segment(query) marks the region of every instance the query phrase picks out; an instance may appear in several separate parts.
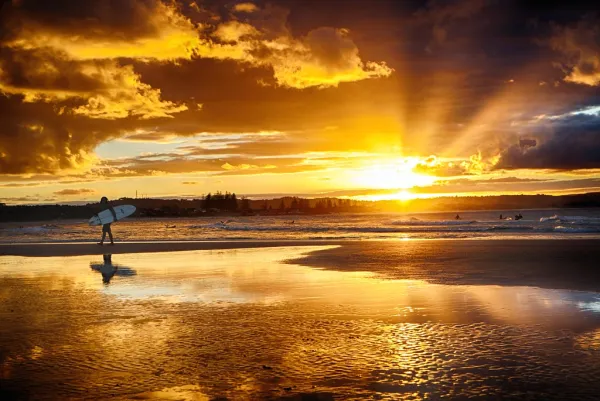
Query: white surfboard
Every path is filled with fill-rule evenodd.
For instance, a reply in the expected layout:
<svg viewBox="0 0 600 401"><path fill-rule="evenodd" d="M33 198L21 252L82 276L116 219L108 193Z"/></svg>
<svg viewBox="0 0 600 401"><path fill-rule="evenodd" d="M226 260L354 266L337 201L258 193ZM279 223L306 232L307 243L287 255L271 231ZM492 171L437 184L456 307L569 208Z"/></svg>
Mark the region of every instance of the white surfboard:
<svg viewBox="0 0 600 401"><path fill-rule="evenodd" d="M115 220L111 211L108 209L101 212L89 219L89 225L93 226L106 224L114 222ZM135 206L131 205L122 205L113 207L118 221L123 219L133 214L136 210Z"/></svg>

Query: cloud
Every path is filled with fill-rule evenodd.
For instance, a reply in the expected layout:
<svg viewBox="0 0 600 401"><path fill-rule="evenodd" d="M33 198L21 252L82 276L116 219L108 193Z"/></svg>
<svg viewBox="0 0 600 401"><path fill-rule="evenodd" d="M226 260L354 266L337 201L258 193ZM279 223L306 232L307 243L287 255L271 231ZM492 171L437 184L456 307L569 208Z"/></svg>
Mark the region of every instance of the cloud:
<svg viewBox="0 0 600 401"><path fill-rule="evenodd" d="M439 164L418 166L424 173L447 177L473 175L490 167L492 151L503 152L522 138L536 142L530 149L541 148L553 132L531 132L534 116L559 114L598 103L595 87L562 83L563 73L550 64L558 54L550 48L531 43L531 33L545 35L544 23L528 26L524 21L540 12L524 10L518 3L464 1L456 2L431 1L425 11L415 14L414 3L406 2L395 8L384 2L366 8L354 1L341 8L333 2L317 2L309 8L292 1L292 10L259 2L249 7L234 3L203 3L209 10L183 2L150 0L111 2L102 0L49 2L25 0L5 4L0 24L0 84L6 96L0 96L0 174L67 174L70 169L83 172L99 162L93 153L100 143L121 139L118 150L132 156L141 150L172 155L147 157L129 165L105 166L121 176L193 171L232 174L299 170L310 152L373 153L440 156ZM282 135L268 139L250 135L233 139L224 135L261 130L281 131ZM311 159L321 167L344 166L342 160L327 162L322 157ZM221 169L224 163L256 165L259 169ZM178 135L194 148L174 150ZM199 132L222 133L197 141L194 135ZM218 165L197 160L220 157ZM479 149L483 152L480 160L468 158ZM104 155L116 147L104 146L98 150ZM298 158L285 163L266 158ZM571 65L579 64L580 53L571 52L575 59ZM545 20L556 20L554 12ZM257 86L259 79L269 86ZM261 168L273 164L277 169Z"/></svg>
<svg viewBox="0 0 600 401"><path fill-rule="evenodd" d="M425 24L431 27L431 40L426 49L429 53L436 48L444 45L448 41L449 32L459 24L463 25L468 24L467 20L477 14L487 5L489 5L489 1L483 0L463 0L449 2L429 1L427 7L420 10L415 13L415 17L414 24Z"/></svg>
<svg viewBox="0 0 600 401"><path fill-rule="evenodd" d="M102 137L90 130L78 132L70 129L66 116L56 115L52 105L43 103L23 103L16 97L8 97L0 95L0 152L0 174L20 174L53 173L59 170L67 170L84 168L94 162L93 148Z"/></svg>
<svg viewBox="0 0 600 401"><path fill-rule="evenodd" d="M205 173L212 176L223 175L285 174L290 173L322 170L328 168L335 160L324 158L322 163L311 163L308 157L297 156L266 158L256 158L245 155L227 155L223 154L198 156L195 151L191 150L189 152L161 153L142 155L137 157L118 159L106 160L91 170L91 174L99 178L150 176L191 173ZM346 158L339 158L342 163L346 162Z"/></svg>
<svg viewBox="0 0 600 401"><path fill-rule="evenodd" d="M228 59L272 69L275 80L281 86L297 88L336 86L341 83L391 75L392 70L383 63L363 62L358 54L358 49L345 30L325 27L312 30L303 38L297 39L292 36L286 26L288 11L282 8L270 6L261 9L250 3L239 3L232 8L237 14L229 15L229 20L218 23L208 20L196 25L174 5L155 0L136 2L129 0L122 3L110 3L94 0L77 5L67 4L63 15L38 1L28 0L12 4L8 13L10 36L4 40L4 46L12 49L34 51L49 48L59 52L71 61L112 60L125 58L147 61L174 61L199 57L213 59ZM140 96L156 96L157 92L150 92L150 88L136 84L140 91ZM104 99L95 99L101 108L106 103ZM122 114L109 112L108 117ZM102 113L92 113L98 117Z"/></svg>
<svg viewBox="0 0 600 401"><path fill-rule="evenodd" d="M245 3L240 3L236 4L233 8L233 11L243 13L250 13L254 12L258 10L258 7L253 3L247 2L243 2Z"/></svg>
<svg viewBox="0 0 600 401"><path fill-rule="evenodd" d="M125 58L144 60L173 60L191 57L192 40L198 42L198 34L191 22L180 14L175 6L152 0L136 1L128 0L116 3L93 0L80 3L63 0L51 7L44 1L25 0L9 4L0 25L6 32L0 39L0 93L22 95L27 102L39 101L54 102L72 98L82 104L71 107L63 106L60 110L92 118L117 119L133 116L145 119L169 117L187 109L186 105L161 99L161 90L153 88L142 80L130 64L123 65L119 59Z"/></svg>
<svg viewBox="0 0 600 401"><path fill-rule="evenodd" d="M471 193L472 194L531 193L542 193L595 190L600 186L600 178L573 180L532 179L512 177L500 177L498 178L472 179L465 178L439 181L431 185L414 187L408 190L413 195L428 195L435 194L446 195ZM384 189L368 188L350 189L321 192L317 196L329 196L336 197L345 196L394 195L407 189L399 188Z"/></svg>
<svg viewBox="0 0 600 401"><path fill-rule="evenodd" d="M39 186L40 184L36 182L32 183L14 183L0 184L0 187L3 188L15 188L30 187Z"/></svg>
<svg viewBox="0 0 600 401"><path fill-rule="evenodd" d="M394 71L383 62L364 62L359 55L359 50L346 29L326 27L317 28L309 31L305 37L294 38L286 26L288 11L280 7L269 6L263 9L253 8L253 12L238 19L233 19L216 25L206 31L212 31L211 36L203 38L201 44L195 51L198 56L205 58L236 60L257 67L264 67L272 69L275 82L278 86L300 89L311 87L335 87L342 83L389 76Z"/></svg>
<svg viewBox="0 0 600 401"><path fill-rule="evenodd" d="M234 20L218 25L213 34L213 35L221 41L226 42L236 42L248 37L256 37L262 35L256 28L251 25Z"/></svg>
<svg viewBox="0 0 600 401"><path fill-rule="evenodd" d="M594 132L575 133L562 132L554 135L544 142L534 147L523 147L519 145L514 145L503 151L495 168L500 169L517 169L521 168L536 169L556 169L561 170L584 169L600 168L600 132Z"/></svg>
<svg viewBox="0 0 600 401"><path fill-rule="evenodd" d="M40 201L40 198L39 194L37 194L33 196L13 197L8 197L0 198L1 203L14 203L12 202L21 203L36 203Z"/></svg>
<svg viewBox="0 0 600 401"><path fill-rule="evenodd" d="M74 109L73 113L93 118L115 119L136 116L143 119L160 118L173 118L172 114L178 113L188 109L187 105L161 100L161 89L154 89L149 85L141 82L139 75L134 72L132 66L125 66L109 72L114 74L117 82L122 82L122 86L117 86L112 90L95 94L88 99L87 104Z"/></svg>
<svg viewBox="0 0 600 401"><path fill-rule="evenodd" d="M292 55L285 57L275 54L271 58L267 58L274 69L274 77L279 85L297 88L304 88L313 86L322 87L336 86L340 83L358 81L366 79L389 76L393 71L384 63L369 62L364 63L359 56L358 49L353 41L349 38L346 30L323 27L310 31L304 39L302 44L298 43L296 49L291 50Z"/></svg>
<svg viewBox="0 0 600 401"><path fill-rule="evenodd" d="M334 28L311 29L304 37L293 37L288 25L289 10L273 6L258 7L240 3L233 7L232 14L219 17L197 7L195 11L181 3L150 0L111 2L92 0L83 2L60 0L51 4L40 0L21 0L4 5L0 19L0 115L3 123L0 127L0 174L53 173L71 169L85 169L95 162L94 148L100 143L126 135L139 129L158 132L168 126L170 134L190 135L203 126L214 129L229 125L239 129L242 125L262 129L267 125L290 124L291 119L272 105L267 109L257 102L254 108L237 106L239 117L232 119L230 102L215 101L207 109L194 98L199 94L174 90L172 83L188 67L184 80L188 87L202 80L193 67L201 61L217 67L234 64L244 68L249 76L260 76L271 84L290 88L333 87L341 83L389 75L392 70L383 64L363 61L347 30ZM128 141L152 141L151 134L129 136ZM238 90L236 83L231 89L245 97L251 92ZM168 67L172 73L160 76L147 73L164 71ZM153 138L160 143L167 134L154 134ZM196 90L203 93L203 87L222 86L202 84ZM272 119L263 117L265 113L279 116ZM205 123L197 114L211 120ZM233 63L214 63L228 59ZM258 79L252 78L254 90ZM163 120L173 120L171 126Z"/></svg>
<svg viewBox="0 0 600 401"><path fill-rule="evenodd" d="M5 29L10 32L4 40L5 45L15 48L32 49L48 47L62 50L73 60L84 60L130 58L162 60L173 60L192 57L193 49L199 45L198 32L193 23L181 13L174 3L169 3L158 0L125 0L117 2L107 2L103 0L90 0L83 2L63 0L50 3L43 0L22 0L6 6Z"/></svg>
<svg viewBox="0 0 600 401"><path fill-rule="evenodd" d="M71 98L81 99L85 104L72 108L71 113L96 118L114 119L135 116L145 119L163 117L172 117L172 114L187 110L187 106L167 101L161 99L161 91L141 82L140 75L135 73L131 65L122 66L113 60L74 61L68 58L65 54L50 48L31 50L16 50L0 48L0 92L11 94L23 95L26 102L43 101L58 101Z"/></svg>
<svg viewBox="0 0 600 401"><path fill-rule="evenodd" d="M155 143L168 144L181 142L181 137L175 134L164 132L152 131L138 130L136 133L125 136L119 139L120 141L133 142L142 142Z"/></svg>
<svg viewBox="0 0 600 401"><path fill-rule="evenodd" d="M594 16L586 16L580 20L577 24L570 26L556 26L554 35L549 42L552 48L560 52L565 56L560 65L567 75L564 79L565 81L584 85L595 86L600 85L600 20Z"/></svg>
<svg viewBox="0 0 600 401"><path fill-rule="evenodd" d="M420 162L414 168L412 172L441 177L446 177L466 175L478 175L490 170L490 162L485 160L480 152L470 156L469 159L447 160L441 160L434 156L431 156Z"/></svg>
<svg viewBox="0 0 600 401"><path fill-rule="evenodd" d="M80 188L82 189L66 189L54 192L55 195L62 196L85 195L88 195L96 193L96 191L92 189L84 188Z"/></svg>
<svg viewBox="0 0 600 401"><path fill-rule="evenodd" d="M496 169L547 169L566 170L589 169L600 168L600 116L596 115L576 114L575 115L565 116L539 128L536 132L532 132L536 139L521 140L516 144L512 144L502 151L498 162L495 166Z"/></svg>

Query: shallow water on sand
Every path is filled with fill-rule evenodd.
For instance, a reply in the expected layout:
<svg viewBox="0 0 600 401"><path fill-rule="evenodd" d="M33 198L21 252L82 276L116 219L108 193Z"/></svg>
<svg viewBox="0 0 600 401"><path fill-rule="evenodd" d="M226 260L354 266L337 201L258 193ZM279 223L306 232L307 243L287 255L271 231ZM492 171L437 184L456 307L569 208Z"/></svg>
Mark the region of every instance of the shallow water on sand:
<svg viewBox="0 0 600 401"><path fill-rule="evenodd" d="M597 399L600 388L600 293L513 286L431 284L422 280L385 279L370 272L340 272L280 262L326 247L306 247L118 255L105 263L101 256L46 258L0 257L0 399L54 399L77 398L152 399L251 399L314 396L318 399L342 398L419 399L498 397L509 399Z"/></svg>

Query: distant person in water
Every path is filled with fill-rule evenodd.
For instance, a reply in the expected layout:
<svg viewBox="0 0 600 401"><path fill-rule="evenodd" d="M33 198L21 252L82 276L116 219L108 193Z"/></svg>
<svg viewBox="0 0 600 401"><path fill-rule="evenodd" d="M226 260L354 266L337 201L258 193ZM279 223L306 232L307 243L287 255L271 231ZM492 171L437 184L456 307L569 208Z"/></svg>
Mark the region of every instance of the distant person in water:
<svg viewBox="0 0 600 401"><path fill-rule="evenodd" d="M98 244L102 246L108 233L110 242L111 245L114 245L113 237L111 229L111 223L106 223L108 224L103 224L102 229L102 239ZM107 210L110 210L113 215L115 222L117 219L116 213L111 205L110 205L107 197L102 197L100 203L100 212ZM98 216L98 214L95 215Z"/></svg>
<svg viewBox="0 0 600 401"><path fill-rule="evenodd" d="M500 214L499 219L502 220L503 220L503 216L504 215Z"/></svg>
<svg viewBox="0 0 600 401"><path fill-rule="evenodd" d="M515 215L515 220L519 220L523 218L523 217L520 212L518 215Z"/></svg>
<svg viewBox="0 0 600 401"><path fill-rule="evenodd" d="M460 216L457 214L455 217L456 220L460 220Z"/></svg>

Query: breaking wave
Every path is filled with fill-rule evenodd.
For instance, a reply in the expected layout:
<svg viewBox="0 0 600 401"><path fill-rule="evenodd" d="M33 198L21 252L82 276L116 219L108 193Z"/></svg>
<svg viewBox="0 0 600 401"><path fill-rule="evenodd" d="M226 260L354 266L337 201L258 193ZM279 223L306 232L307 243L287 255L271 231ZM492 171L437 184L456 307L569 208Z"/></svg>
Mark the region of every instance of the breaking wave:
<svg viewBox="0 0 600 401"><path fill-rule="evenodd" d="M565 223L581 225L590 225L595 224L600 225L600 218L596 217L580 216L566 216L552 215L554 216L544 217L540 218L540 223L546 223L550 222L555 223Z"/></svg>
<svg viewBox="0 0 600 401"><path fill-rule="evenodd" d="M468 221L464 220L421 220L414 218L407 220L399 220L393 221L389 224L395 225L408 226L440 226L459 225L463 225L474 224L478 222L475 220Z"/></svg>

